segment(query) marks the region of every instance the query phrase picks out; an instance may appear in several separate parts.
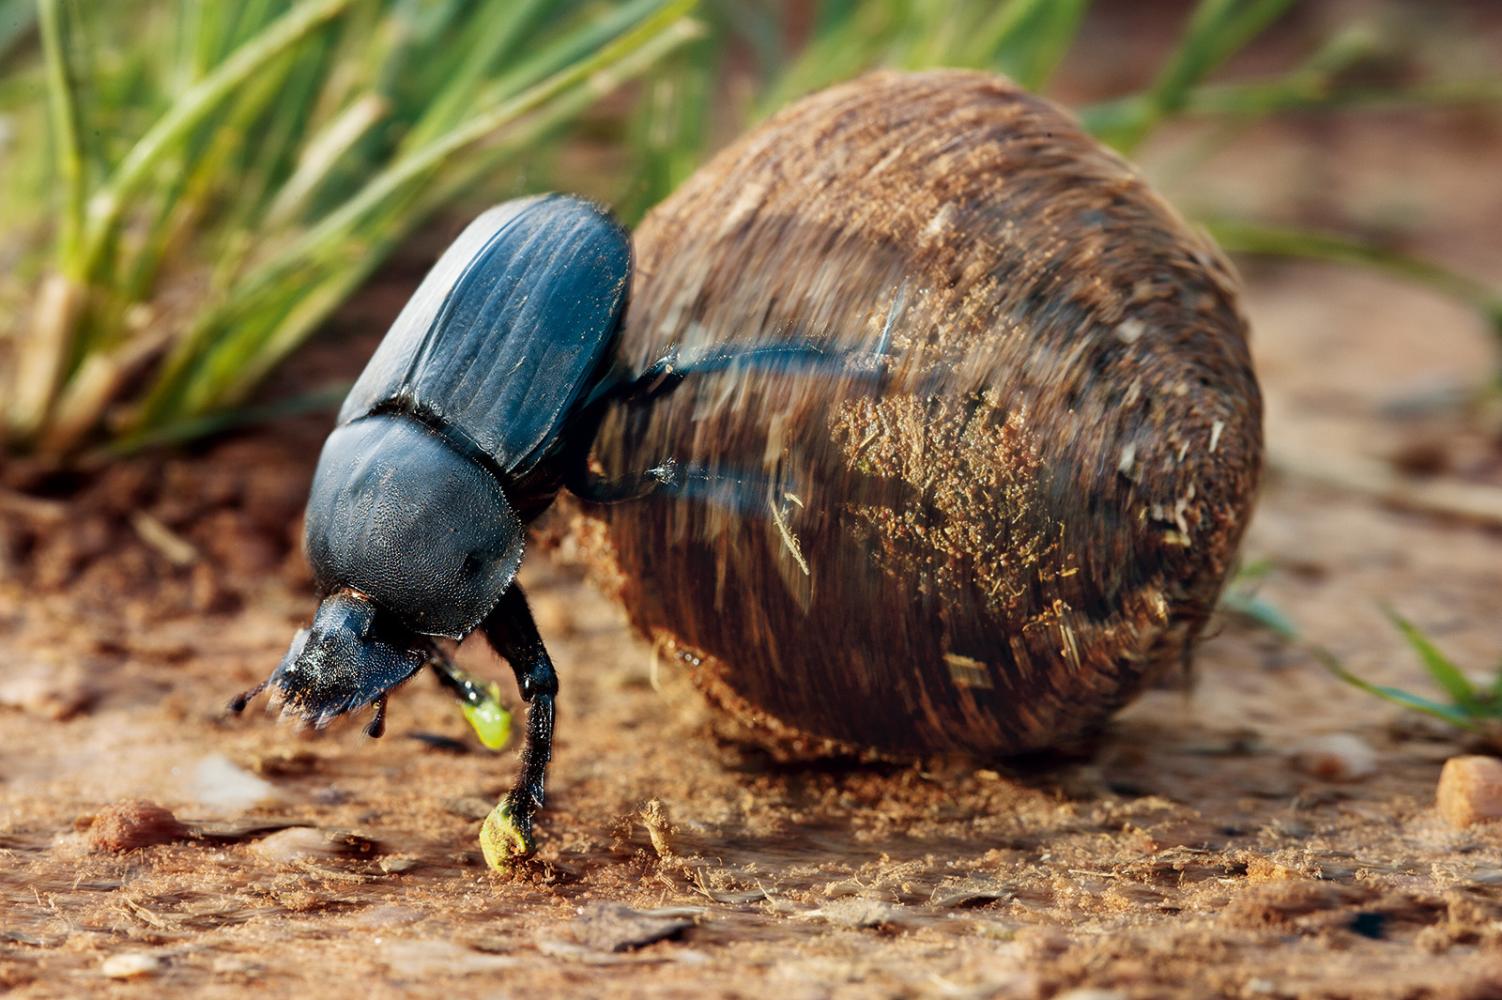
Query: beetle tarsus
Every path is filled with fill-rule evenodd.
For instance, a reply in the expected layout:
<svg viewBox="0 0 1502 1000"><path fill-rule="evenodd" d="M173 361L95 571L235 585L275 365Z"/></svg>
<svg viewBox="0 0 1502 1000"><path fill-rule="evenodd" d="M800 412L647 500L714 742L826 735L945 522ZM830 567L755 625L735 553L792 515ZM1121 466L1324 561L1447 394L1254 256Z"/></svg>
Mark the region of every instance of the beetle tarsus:
<svg viewBox="0 0 1502 1000"><path fill-rule="evenodd" d="M517 784L487 822L491 834L482 837L490 866L501 869L509 859L532 853L532 818L544 803L546 770L551 759L558 679L519 585L513 585L481 626L492 648L512 665L522 699L527 703L527 732ZM504 851L499 845L510 844Z"/></svg>
<svg viewBox="0 0 1502 1000"><path fill-rule="evenodd" d="M365 736L374 739L379 739L384 735L386 726L386 715L388 700L388 696L383 694L375 702L375 712L372 719L365 729Z"/></svg>

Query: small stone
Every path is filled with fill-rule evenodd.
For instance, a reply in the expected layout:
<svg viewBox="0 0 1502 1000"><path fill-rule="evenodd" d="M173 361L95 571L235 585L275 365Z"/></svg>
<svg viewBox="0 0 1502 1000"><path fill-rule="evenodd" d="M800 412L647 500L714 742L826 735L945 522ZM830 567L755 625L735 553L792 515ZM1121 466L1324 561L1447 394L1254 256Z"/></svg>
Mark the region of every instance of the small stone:
<svg viewBox="0 0 1502 1000"><path fill-rule="evenodd" d="M98 851L121 852L188 838L192 832L168 810L155 803L144 800L128 800L109 805L95 815L87 830L87 841L91 848Z"/></svg>
<svg viewBox="0 0 1502 1000"><path fill-rule="evenodd" d="M1351 733L1334 733L1314 737L1304 743L1294 756L1293 761L1299 771L1330 782L1358 782L1377 773L1377 752L1363 739Z"/></svg>
<svg viewBox="0 0 1502 1000"><path fill-rule="evenodd" d="M637 910L621 904L599 903L588 905L572 923L569 929L574 940L585 948L600 952L624 952L679 935L694 926L698 911L684 908L657 910Z"/></svg>
<svg viewBox="0 0 1502 1000"><path fill-rule="evenodd" d="M266 860L282 864L294 865L301 862L312 862L342 858L369 856L379 852L379 843L349 832L329 831L307 827L292 827L264 837L252 846L253 851Z"/></svg>
<svg viewBox="0 0 1502 1000"><path fill-rule="evenodd" d="M1437 808L1443 818L1454 827L1463 828L1481 822L1502 818L1502 761L1488 756L1460 756L1447 760L1442 770L1437 790Z"/></svg>
<svg viewBox="0 0 1502 1000"><path fill-rule="evenodd" d="M160 973L166 966L165 960L158 956L140 952L122 952L108 958L101 964L101 973L108 978L125 980L149 977Z"/></svg>

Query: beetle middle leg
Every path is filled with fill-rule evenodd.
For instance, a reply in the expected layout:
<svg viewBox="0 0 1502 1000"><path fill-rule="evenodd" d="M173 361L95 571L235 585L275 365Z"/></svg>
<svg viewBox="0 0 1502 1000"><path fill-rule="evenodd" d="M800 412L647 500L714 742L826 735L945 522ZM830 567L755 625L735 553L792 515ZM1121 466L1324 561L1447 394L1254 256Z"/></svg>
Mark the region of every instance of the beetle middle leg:
<svg viewBox="0 0 1502 1000"><path fill-rule="evenodd" d="M527 728L519 780L504 800L488 815L479 837L486 859L492 868L503 869L513 860L531 853L534 846L532 834L533 818L544 802L546 770L551 757L558 679L550 658L541 639L520 585L513 584L480 627L494 650L511 664L522 699L527 703Z"/></svg>

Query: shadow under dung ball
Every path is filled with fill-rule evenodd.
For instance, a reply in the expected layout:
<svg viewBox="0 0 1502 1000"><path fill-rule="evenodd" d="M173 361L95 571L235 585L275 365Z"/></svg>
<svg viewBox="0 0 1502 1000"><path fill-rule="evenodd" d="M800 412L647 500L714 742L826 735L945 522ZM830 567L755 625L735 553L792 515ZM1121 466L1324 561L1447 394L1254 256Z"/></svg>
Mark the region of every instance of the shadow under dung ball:
<svg viewBox="0 0 1502 1000"><path fill-rule="evenodd" d="M785 750L962 751L985 755L1035 750L1086 735L1150 682L1182 670L1230 569L1251 509L1261 464L1261 407L1233 274L1220 252L1147 187L1135 171L1053 106L992 75L941 71L868 76L800 101L725 150L647 218L635 234L638 271L619 356L640 371L676 345L684 358L723 346L766 347L765 356L695 377L648 405L619 405L608 416L594 456L608 475L646 468L668 456L709 473L701 500L662 499L587 510L581 532L638 629L677 655L713 699ZM775 344L812 341L840 363L776 362Z"/></svg>

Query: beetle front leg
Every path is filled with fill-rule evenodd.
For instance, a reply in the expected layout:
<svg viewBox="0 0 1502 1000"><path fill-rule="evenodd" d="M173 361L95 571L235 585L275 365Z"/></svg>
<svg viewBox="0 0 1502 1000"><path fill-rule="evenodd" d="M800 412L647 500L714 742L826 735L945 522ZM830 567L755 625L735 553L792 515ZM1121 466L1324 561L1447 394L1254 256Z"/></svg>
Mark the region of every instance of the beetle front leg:
<svg viewBox="0 0 1502 1000"><path fill-rule="evenodd" d="M480 627L494 650L512 665L522 699L527 703L527 729L518 782L502 802L487 816L479 837L487 863L495 870L506 870L512 862L533 852L532 824L536 811L543 806L546 771L552 753L557 676L519 585L513 584Z"/></svg>
<svg viewBox="0 0 1502 1000"><path fill-rule="evenodd" d="M906 305L907 283L897 289L874 349L842 347L786 330L784 339L752 344L737 344L706 347L684 358L677 344L670 346L664 355L639 374L620 376L597 387L585 407L610 400L636 405L649 403L672 392L691 376L710 374L739 367L772 372L826 373L873 383L879 393L885 389L894 357L891 352L893 328Z"/></svg>
<svg viewBox="0 0 1502 1000"><path fill-rule="evenodd" d="M734 472L684 464L670 458L643 473L612 479L594 473L582 459L566 471L565 486L579 499L592 504L611 504L643 500L649 497L682 499L712 504L745 516L764 510L772 497L785 495L792 487L779 488L778 481L769 476L752 472Z"/></svg>

